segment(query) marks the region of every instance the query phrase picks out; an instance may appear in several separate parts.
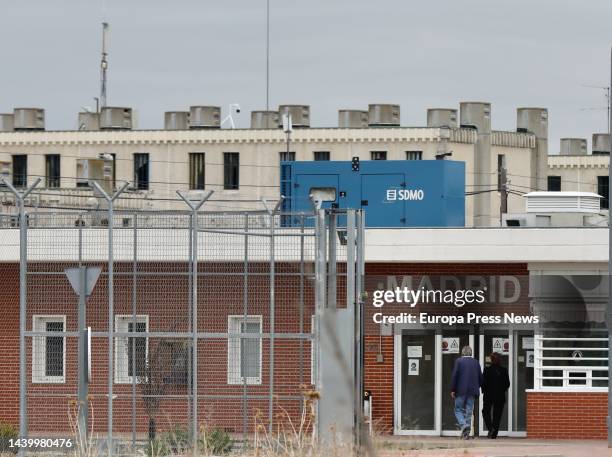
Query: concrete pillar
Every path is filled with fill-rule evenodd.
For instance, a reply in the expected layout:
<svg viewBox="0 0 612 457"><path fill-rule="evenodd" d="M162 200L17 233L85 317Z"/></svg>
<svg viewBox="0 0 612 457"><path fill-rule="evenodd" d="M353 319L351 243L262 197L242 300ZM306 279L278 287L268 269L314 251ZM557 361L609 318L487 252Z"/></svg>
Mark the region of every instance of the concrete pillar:
<svg viewBox="0 0 612 457"><path fill-rule="evenodd" d="M517 108L517 132L528 132L534 134L536 138L536 146L531 155L531 180L530 187L534 190L547 190L548 160L548 113L546 108L528 107Z"/></svg>
<svg viewBox="0 0 612 457"><path fill-rule="evenodd" d="M477 134L477 140L474 149L474 181L476 188L483 189L490 189L493 185L493 176L491 173L491 107L490 103L478 102L460 102L460 126L463 128L472 128L476 130ZM484 192L470 197L473 198L473 225L476 227L482 227L491 226L492 222L491 207L491 192Z"/></svg>

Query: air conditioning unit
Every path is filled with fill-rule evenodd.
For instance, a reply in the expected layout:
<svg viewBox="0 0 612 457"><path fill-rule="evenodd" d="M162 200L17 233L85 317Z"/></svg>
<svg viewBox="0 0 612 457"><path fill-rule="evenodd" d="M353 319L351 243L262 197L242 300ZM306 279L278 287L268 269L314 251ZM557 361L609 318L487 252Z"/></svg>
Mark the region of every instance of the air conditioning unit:
<svg viewBox="0 0 612 457"><path fill-rule="evenodd" d="M133 112L132 108L126 107L105 107L101 109L99 120L100 130L131 130L133 127Z"/></svg>
<svg viewBox="0 0 612 457"><path fill-rule="evenodd" d="M280 117L279 122L279 126L282 126L282 119L284 115L288 113L291 117L292 128L306 128L310 127L310 109L309 105L279 105L278 112Z"/></svg>
<svg viewBox="0 0 612 457"><path fill-rule="evenodd" d="M14 130L14 115L10 113L0 113L0 132L9 132Z"/></svg>
<svg viewBox="0 0 612 457"><path fill-rule="evenodd" d="M398 127L400 124L400 106L396 104L370 104L368 108L368 118L369 126L374 127Z"/></svg>
<svg viewBox="0 0 612 457"><path fill-rule="evenodd" d="M189 129L216 129L220 128L221 120L221 108L218 106L190 106L189 123Z"/></svg>
<svg viewBox="0 0 612 457"><path fill-rule="evenodd" d="M169 111L164 113L164 128L167 130L185 130L189 129L189 125L190 113L187 111Z"/></svg>
<svg viewBox="0 0 612 457"><path fill-rule="evenodd" d="M13 114L14 130L45 130L45 113L44 109L38 108L15 108Z"/></svg>
<svg viewBox="0 0 612 457"><path fill-rule="evenodd" d="M368 112L360 110L339 110L338 115L338 128L367 128L369 124L368 123Z"/></svg>
<svg viewBox="0 0 612 457"><path fill-rule="evenodd" d="M599 213L601 196L597 194L588 192L550 191L546 192L531 192L525 195L526 201L526 213Z"/></svg>
<svg viewBox="0 0 612 457"><path fill-rule="evenodd" d="M251 129L275 129L279 127L279 112L275 111L251 111Z"/></svg>

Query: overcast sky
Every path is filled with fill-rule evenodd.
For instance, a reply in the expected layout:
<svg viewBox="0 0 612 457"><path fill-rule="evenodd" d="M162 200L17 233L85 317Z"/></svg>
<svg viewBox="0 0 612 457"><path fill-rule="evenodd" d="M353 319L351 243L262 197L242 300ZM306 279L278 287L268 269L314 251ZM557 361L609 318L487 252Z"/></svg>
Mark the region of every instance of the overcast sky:
<svg viewBox="0 0 612 457"><path fill-rule="evenodd" d="M271 0L271 108L283 103L310 104L312 126L336 126L338 108L365 108L368 103L400 103L402 125L424 126L427 107L457 107L461 100L492 102L492 128L512 131L516 126L516 106L540 106L549 108L551 152L558 152L559 137L586 137L591 145L591 133L607 131L604 91L583 85L609 85L612 36L612 0L567 1L563 0L427 0L342 0ZM99 92L100 24L104 19L111 24L108 93L108 105L131 106L138 110L140 128L162 128L164 111L185 109L190 105L222 105L225 114L228 103L239 102L243 110L236 125L247 128L250 110L265 109L265 22L266 0L213 1L209 0L5 0L0 13L0 33L2 45L0 72L0 112L11 111L14 106L34 106L46 108L47 129L73 129L80 106L93 106Z"/></svg>

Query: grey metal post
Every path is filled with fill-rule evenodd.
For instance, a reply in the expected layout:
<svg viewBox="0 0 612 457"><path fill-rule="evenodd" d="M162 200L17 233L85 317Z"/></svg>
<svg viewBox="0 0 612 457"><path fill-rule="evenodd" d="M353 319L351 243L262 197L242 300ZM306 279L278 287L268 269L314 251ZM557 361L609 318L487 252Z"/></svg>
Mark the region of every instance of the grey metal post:
<svg viewBox="0 0 612 457"><path fill-rule="evenodd" d="M138 231L137 233L138 224L137 213L133 213L133 257L132 280L132 333L137 331L137 261L138 237ZM136 373L132 373L132 448L134 453L136 443ZM136 359L136 348L135 339L132 338L132 352L131 357L134 362ZM137 369L136 366L133 362L133 370Z"/></svg>
<svg viewBox="0 0 612 457"><path fill-rule="evenodd" d="M359 344L358 335L358 329L357 308L355 297L355 281L356 241L356 220L355 222L356 215L355 210L348 210L346 219L347 239L346 282L346 293L347 307L355 315L353 333L355 349L357 349ZM355 413L354 422L355 431L354 436L354 442L355 448L359 453L360 447L360 431L361 417L359 416L360 406L362 399L362 393L358 388L357 384L359 364L358 351L355 351L355 375L356 384L354 387L354 409Z"/></svg>
<svg viewBox="0 0 612 457"><path fill-rule="evenodd" d="M356 212L356 272L355 279L356 301L356 352L355 375L356 391L360 398L356 406L356 413L359 419L358 436L359 451L362 452L363 447L366 442L365 434L367 430L363 426L363 404L362 397L364 389L364 353L365 325L363 299L364 283L365 255L365 213L361 210Z"/></svg>
<svg viewBox="0 0 612 457"><path fill-rule="evenodd" d="M328 251L328 261L327 286L327 293L328 307L333 308L337 308L337 258L336 254L337 246L337 215L331 210L328 214L329 226L328 230L329 234Z"/></svg>
<svg viewBox="0 0 612 457"><path fill-rule="evenodd" d="M27 322L26 301L27 291L27 216L25 210L25 199L40 182L42 178L37 178L31 186L21 193L4 177L0 177L0 181L13 193L18 204L19 212L20 246L20 333L19 337L20 357L19 406L19 438L25 438L28 434L27 405L26 390L27 392L26 357L26 349L25 334ZM19 449L20 456L24 454L23 448Z"/></svg>
<svg viewBox="0 0 612 457"><path fill-rule="evenodd" d="M608 329L608 447L612 447L612 361L612 268L612 205L610 205L611 198L610 189L610 184L612 184L612 102L608 99L608 107L609 111L608 122L608 141L610 148L608 160L608 311L607 315ZM612 48L610 48L610 86L612 89Z"/></svg>
<svg viewBox="0 0 612 457"><path fill-rule="evenodd" d="M269 341L269 388L268 409L269 407L268 418L269 422L268 427L270 434L273 430L274 373L275 362L274 358L275 326L275 243L274 232L275 226L274 221L274 217L285 197L281 195L274 208L270 209L265 198L261 200L269 215L270 225L270 251L269 268L270 280L269 303L269 311L270 315L269 324L269 332L270 336Z"/></svg>
<svg viewBox="0 0 612 457"><path fill-rule="evenodd" d="M180 191L176 191L180 198L188 205L191 210L191 231L190 235L191 239L191 272L192 276L191 285L191 293L192 313L191 317L192 325L192 403L192 451L194 457L198 457L198 313L197 298L198 276L198 211L214 192L209 191L201 196L199 201L195 204L184 194Z"/></svg>
<svg viewBox="0 0 612 457"><path fill-rule="evenodd" d="M114 272L113 241L113 208L115 199L128 188L130 182L125 182L122 187L111 196L106 193L97 182L92 181L93 188L106 200L108 207L108 269L107 273L108 291L108 383L107 442L107 452L109 457L112 457L113 451L113 440L112 436L113 428L113 393L114 371L114 280L113 276Z"/></svg>
<svg viewBox="0 0 612 457"><path fill-rule="evenodd" d="M244 227L245 234L244 239L244 253L243 276L243 311L244 321L246 322L248 314L248 262L249 258L248 254L249 250L248 243L249 237L248 233L249 227L249 215L245 211L244 218L245 216ZM243 440L246 444L247 436L248 421L247 414L247 381L246 376L242 376L243 382L243 397L242 401L243 413ZM244 373L245 362L242 356L240 357L241 363L241 374ZM243 344L242 338L240 343Z"/></svg>
<svg viewBox="0 0 612 457"><path fill-rule="evenodd" d="M320 390L321 386L320 352L321 350L320 340L321 336L320 325L320 318L325 306L326 280L326 248L325 225L325 219L324 210L321 210L321 203L313 198L312 201L315 217L315 315L315 328L313 329L314 337L313 344L316 343L315 360L316 371L315 390ZM320 439L321 434L319 416L319 403L317 401L314 429Z"/></svg>
<svg viewBox="0 0 612 457"><path fill-rule="evenodd" d="M89 390L88 367L89 361L86 354L87 348L86 311L87 287L87 267L81 265L79 269L80 283L78 310L78 330L79 334L78 345L78 367L79 371L78 376L78 398L79 404L78 408L79 414L79 424L82 435L80 438L87 442L88 434L88 394ZM82 363L86 360L88 363Z"/></svg>

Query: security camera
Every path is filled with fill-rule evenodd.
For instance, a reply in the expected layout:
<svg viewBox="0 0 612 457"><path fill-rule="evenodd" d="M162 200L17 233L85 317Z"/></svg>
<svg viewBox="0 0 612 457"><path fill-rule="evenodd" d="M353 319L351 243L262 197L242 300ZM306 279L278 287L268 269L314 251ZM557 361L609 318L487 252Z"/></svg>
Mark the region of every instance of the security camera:
<svg viewBox="0 0 612 457"><path fill-rule="evenodd" d="M241 109L240 104L236 103L232 103L230 106L236 113L240 113L241 111Z"/></svg>
<svg viewBox="0 0 612 457"><path fill-rule="evenodd" d="M114 159L112 155L108 153L99 153L97 158L108 161L113 161L113 159Z"/></svg>

